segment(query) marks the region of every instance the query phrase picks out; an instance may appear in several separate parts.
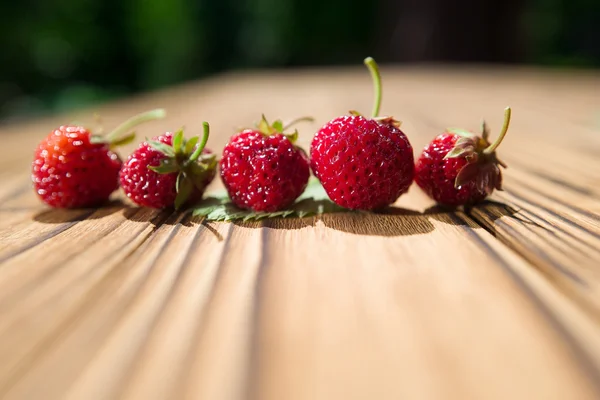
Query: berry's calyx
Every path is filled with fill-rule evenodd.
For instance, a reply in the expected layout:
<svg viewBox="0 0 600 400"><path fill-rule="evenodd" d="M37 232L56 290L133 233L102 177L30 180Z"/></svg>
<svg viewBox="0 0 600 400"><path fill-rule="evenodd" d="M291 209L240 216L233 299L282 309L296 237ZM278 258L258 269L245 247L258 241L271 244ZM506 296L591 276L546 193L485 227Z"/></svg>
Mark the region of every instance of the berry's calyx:
<svg viewBox="0 0 600 400"><path fill-rule="evenodd" d="M163 109L154 109L134 116L123 122L112 131L106 135L100 134L92 134L89 141L94 144L108 144L111 149L131 143L135 138L136 132L131 130L142 123L164 118L167 112Z"/></svg>
<svg viewBox="0 0 600 400"><path fill-rule="evenodd" d="M208 140L209 134L209 124L203 121L203 133L202 137L193 137L189 139L185 139L183 129L179 130L173 134L172 146L158 141L147 140L148 145L160 152L165 156L158 166L149 166L148 168L156 173L163 174L177 173L176 188L177 195L175 199L174 206L177 211L189 198L195 188L202 191L204 190L206 183L206 179L216 168L217 162L215 154L202 154Z"/></svg>
<svg viewBox="0 0 600 400"><path fill-rule="evenodd" d="M296 129L291 133L286 133L284 132L297 123L305 121L312 122L315 120L311 117L304 117L298 118L284 125L283 121L280 119L275 120L271 125L268 121L263 113L261 119L256 126L257 130L262 134L266 136L277 134L281 134L288 138L291 143L295 143L298 138L298 130Z"/></svg>
<svg viewBox="0 0 600 400"><path fill-rule="evenodd" d="M492 143L489 142L489 129L485 121L482 121L481 136L478 136L471 132L458 128L446 129L448 133L454 134L460 137L456 142L453 148L445 155L444 159L463 157L468 162L459 172L455 181L455 188L459 189L461 186L474 181L478 189L488 194L492 193L494 189L502 190L502 175L499 166L507 168L506 164L499 159L496 154L496 150L506 135L510 121L511 115L511 110L509 106L505 110L503 127L497 139Z"/></svg>

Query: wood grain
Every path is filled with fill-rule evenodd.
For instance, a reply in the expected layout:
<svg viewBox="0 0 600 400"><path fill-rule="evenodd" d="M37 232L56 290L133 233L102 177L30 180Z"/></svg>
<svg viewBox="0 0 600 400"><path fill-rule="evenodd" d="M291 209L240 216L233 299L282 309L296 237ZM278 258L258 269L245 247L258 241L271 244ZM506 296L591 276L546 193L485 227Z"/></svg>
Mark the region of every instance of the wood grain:
<svg viewBox="0 0 600 400"><path fill-rule="evenodd" d="M499 152L507 164L505 190L473 210L450 212L439 209L415 187L384 214L344 213L299 219L268 220L257 223L213 223L183 214L135 208L118 196L105 208L86 210L50 210L41 205L30 188L28 172L32 148L55 124L84 117L90 111L4 126L0 133L11 151L0 163L0 393L2 399L276 399L557 399L597 399L600 395L600 189L599 75L591 73L562 73L523 69L467 69L449 68L384 68L384 111L401 119L416 151L447 126L477 127L483 115L497 133L504 105L513 106L513 125ZM142 138L185 125L188 132L198 132L204 119L212 124L211 147L219 150L236 127L247 125L263 112L272 117L316 116L317 124L301 128L301 144L306 146L318 125L350 109L369 110L370 90L368 74L358 68L227 75L105 105L99 109L109 127L135 112L166 105L170 117L140 130Z"/></svg>

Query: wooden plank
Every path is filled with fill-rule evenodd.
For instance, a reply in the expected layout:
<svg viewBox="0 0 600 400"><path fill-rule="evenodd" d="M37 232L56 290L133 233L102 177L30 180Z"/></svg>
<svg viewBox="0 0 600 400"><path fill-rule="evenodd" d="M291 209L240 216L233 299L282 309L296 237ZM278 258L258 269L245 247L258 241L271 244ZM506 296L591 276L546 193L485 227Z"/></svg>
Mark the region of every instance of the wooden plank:
<svg viewBox="0 0 600 400"><path fill-rule="evenodd" d="M293 232L290 238L272 233L277 247L286 251L269 252L260 304L258 343L250 380L256 398L266 399L289 398L508 398L562 398L560 386L551 388L547 373L557 368L564 372L557 358L556 347L549 353L541 349L550 338L537 329L545 323L538 319L541 314L504 268L518 268L519 261L504 251L484 232L480 232L460 214L452 216L425 217L437 229L427 235L404 236L402 241L388 238L395 246L385 246L381 238L343 235L343 245L339 242L341 234L331 232L331 246L318 246L324 236L317 236L311 243L317 248L311 255L296 247ZM353 262L339 264L339 254L328 249L351 250ZM301 264L285 265L287 252L303 260ZM460 257L460 261L440 262L445 253ZM435 240L436 249L432 251L431 240ZM372 254L380 254L375 261ZM474 242L464 243L470 237Z"/></svg>
<svg viewBox="0 0 600 400"><path fill-rule="evenodd" d="M525 181L518 171L511 176L519 176L519 180L514 179L511 188L504 192L498 194L493 198L518 211L517 218L498 218L494 208L487 206L474 208L472 215L485 226L492 231L504 242L541 270L557 285L588 308L594 318L600 318L600 272L597 267L600 256L600 213L595 213L588 208L566 204L559 198L557 186L529 176ZM568 195L572 201L583 196L582 201L575 204L585 204L586 197L572 192ZM600 203L594 199L595 209L600 210Z"/></svg>
<svg viewBox="0 0 600 400"><path fill-rule="evenodd" d="M481 115L489 116L492 127L498 126L504 104L514 105L515 123L501 153L511 165L506 177L507 191L494 198L504 204L478 207L470 215L440 211L414 186L389 214L344 214L294 220L271 220L252 224L208 223L179 214L139 209L117 202L98 210L50 212L39 204L26 184L32 146L61 118L1 128L13 151L0 167L22 172L0 175L0 387L0 398L126 398L295 399L436 398L592 399L600 397L600 342L598 314L598 215L597 162L590 150L599 145L591 119L598 77L534 74L530 71L446 71L426 70L384 70L385 106L403 120L416 152L447 124L473 126ZM369 110L370 83L365 72L354 69L226 76L100 107L108 126L142 110L169 104L169 119L141 128L142 137L185 124L189 133L198 131L203 118L212 122L211 147L219 149L236 126L246 125L262 112L286 118L312 114L321 123L350 109ZM315 126L301 128L301 144L307 145ZM553 161L552 154L565 147L565 156ZM558 96L551 102L546 94L553 89Z"/></svg>
<svg viewBox="0 0 600 400"><path fill-rule="evenodd" d="M510 166L505 172L505 192L496 193L492 198L500 203L481 206L474 209L471 216L519 254L543 272L553 284L578 301L589 311L592 318L600 319L600 274L597 268L600 258L600 194L597 183L600 179L600 160L587 152L581 152L582 146L600 146L600 137L589 127L576 125L568 120L559 125L554 118L544 119L540 111L523 106L514 113L513 124L509 135L498 151L501 157ZM459 101L451 103L448 98L449 105L434 115L425 119L420 113L412 120L422 131L442 132L444 126L442 121L459 121L458 123L450 122L453 126L474 126L466 122L469 113L482 114L488 106L493 105L500 110L502 101L508 105L515 100L508 96L503 100L496 100L480 104L473 104L466 108L464 102ZM493 126L500 126L499 116L492 115ZM557 106L558 109L571 108ZM506 209L514 210L507 214Z"/></svg>
<svg viewBox="0 0 600 400"><path fill-rule="evenodd" d="M72 398L105 398L113 396L163 398L185 393L208 398L238 398L247 387L258 398L363 398L367 395L438 397L442 392L455 399L492 393L492 398L534 398L577 394L578 398L594 398L594 389L585 378L591 373L581 366L570 345L504 268L524 264L461 214L413 215L406 224L397 225L396 216L350 216L346 219L330 216L320 221L291 221L237 226L220 223L217 237L203 225L163 224L152 238L141 245L123 264L89 265L84 278L62 288L66 298L56 299L54 290L64 278L39 286L36 298L50 297L36 308L14 302L3 315L52 315L51 319L32 321L26 340L18 326L2 331L4 368L12 372L3 386L7 398L37 397L60 398L67 390ZM368 235L368 229L382 226L382 217L391 228ZM24 341L41 341L32 349L15 345ZM459 262L439 262L450 253L461 258ZM473 378L473 384L461 383L460 376ZM346 253L346 263L339 263L340 253ZM420 233L410 234L416 225ZM34 351L22 357L22 350ZM381 256L372 263L373 253ZM11 362L18 358L17 369Z"/></svg>

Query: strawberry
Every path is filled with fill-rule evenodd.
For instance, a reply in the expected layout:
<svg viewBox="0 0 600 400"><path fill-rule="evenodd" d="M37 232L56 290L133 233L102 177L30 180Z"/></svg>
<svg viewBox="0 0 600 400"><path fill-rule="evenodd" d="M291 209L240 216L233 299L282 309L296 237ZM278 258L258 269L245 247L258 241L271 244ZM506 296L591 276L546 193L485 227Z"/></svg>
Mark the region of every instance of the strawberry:
<svg viewBox="0 0 600 400"><path fill-rule="evenodd" d="M134 139L135 133L125 134L135 126L143 122L164 117L165 111L159 109L138 115L123 123L111 133L105 136L93 134L86 128L75 125L67 125L61 126L54 130L40 143L35 151L32 169L32 179L35 191L43 202L53 207L64 208L92 207L107 201L109 197L118 187L118 177L122 162L118 155L112 151L116 147L130 142Z"/></svg>
<svg viewBox="0 0 600 400"><path fill-rule="evenodd" d="M200 200L205 189L215 176L217 163L215 155L205 147L209 134L209 123L203 122L204 131L202 139L195 137L185 141L182 129L173 134L169 132L142 143L129 157L121 169L120 178L121 185L126 195L133 201L139 205L154 208L164 208L173 207L177 210L183 206Z"/></svg>
<svg viewBox="0 0 600 400"><path fill-rule="evenodd" d="M381 80L377 65L371 57L364 60L373 78L375 90L375 100L372 118L367 118L352 110L349 115L336 118L327 123L316 133L311 145L311 166L314 173L320 181L331 200L340 206L350 209L371 210L387 206L395 202L399 196L407 191L412 182L414 174L414 162L412 146L406 136L400 129L400 123L391 117L378 117L381 101Z"/></svg>
<svg viewBox="0 0 600 400"><path fill-rule="evenodd" d="M478 136L462 129L449 129L444 133L438 136L426 146L416 164L416 174L415 181L429 196L442 205L450 206L471 205L483 200L495 190L502 190L502 175L499 166L506 168L505 164L497 158L496 149L505 137L511 117L511 109L506 107L503 129L494 143L490 144L488 140L489 130L484 120L482 127L482 135Z"/></svg>
<svg viewBox="0 0 600 400"><path fill-rule="evenodd" d="M277 120L271 126L263 116L256 129L246 129L233 136L225 147L220 163L221 178L233 203L239 208L252 210L258 212L273 212L284 209L292 204L302 193L307 185L310 174L308 159L304 151L298 147L294 145L298 135L297 131L291 134L283 133L291 124L284 127L282 121Z"/></svg>

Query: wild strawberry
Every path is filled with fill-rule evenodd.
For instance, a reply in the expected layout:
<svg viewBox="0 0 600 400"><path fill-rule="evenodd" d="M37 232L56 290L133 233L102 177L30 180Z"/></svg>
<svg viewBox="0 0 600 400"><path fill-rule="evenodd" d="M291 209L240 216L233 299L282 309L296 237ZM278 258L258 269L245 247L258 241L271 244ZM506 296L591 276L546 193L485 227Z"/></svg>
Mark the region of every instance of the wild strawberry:
<svg viewBox="0 0 600 400"><path fill-rule="evenodd" d="M52 132L40 143L35 152L32 170L32 179L35 190L41 200L53 207L62 208L93 207L107 201L112 192L118 188L118 177L122 162L118 155L112 151L116 147L130 142L134 139L135 133L125 134L135 126L143 122L164 117L164 110L154 110L149 112L136 116L123 123L112 132L105 136L93 134L86 128L75 125L60 126Z"/></svg>
<svg viewBox="0 0 600 400"><path fill-rule="evenodd" d="M412 182L414 174L414 161L412 148L405 134L399 128L401 123L390 117L378 117L381 100L381 80L377 65L371 57L364 60L373 78L375 90L375 98L372 118L366 118L352 110L349 115L337 118L324 125L316 134L311 145L311 167L332 201L341 206L349 209L370 210L384 207L395 202L399 196L407 191Z"/></svg>
<svg viewBox="0 0 600 400"><path fill-rule="evenodd" d="M438 136L426 146L416 164L416 174L415 181L430 197L440 204L450 206L471 205L483 200L492 193L494 189L502 190L502 175L499 166L506 168L505 164L498 159L495 151L506 135L511 115L511 109L506 107L503 129L494 143L490 144L488 140L489 130L484 120L482 127L482 135L478 136L462 129L449 129L444 133Z"/></svg>
<svg viewBox="0 0 600 400"><path fill-rule="evenodd" d="M292 204L302 193L307 185L310 173L309 164L305 152L294 144L298 135L297 130L290 134L283 133L291 124L284 127L282 121L277 120L271 126L263 116L256 129L247 129L233 136L225 147L220 164L221 177L233 203L240 208L253 210L259 212L272 212L284 209Z"/></svg>
<svg viewBox="0 0 600 400"><path fill-rule="evenodd" d="M185 204L190 204L200 200L205 189L215 176L217 163L215 155L205 147L209 134L209 124L204 121L203 126L204 131L202 139L198 144L200 137L193 137L188 140L184 139L182 130L156 137L141 144L129 157L121 169L120 178L121 185L126 195L138 205L155 208L165 208L172 207L178 209Z"/></svg>

